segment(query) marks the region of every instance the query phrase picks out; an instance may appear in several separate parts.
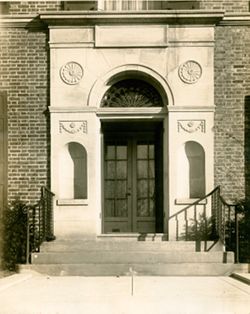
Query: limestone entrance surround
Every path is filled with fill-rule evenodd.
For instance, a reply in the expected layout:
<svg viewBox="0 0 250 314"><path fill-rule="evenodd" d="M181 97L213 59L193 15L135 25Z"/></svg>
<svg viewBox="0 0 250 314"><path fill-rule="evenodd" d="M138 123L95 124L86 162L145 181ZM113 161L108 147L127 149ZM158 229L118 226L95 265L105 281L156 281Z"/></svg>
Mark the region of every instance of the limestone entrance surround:
<svg viewBox="0 0 250 314"><path fill-rule="evenodd" d="M214 24L223 17L221 13L201 12L197 20L189 13L185 16L179 12L179 25L175 23L170 13L148 14L145 21L145 13L137 13L133 21L128 24L129 15L85 13L83 15L71 12L70 14L59 14L51 13L40 16L50 26L50 66L51 88L50 106L51 134L51 189L56 194L55 213L55 234L57 238L86 237L95 237L102 233L103 181L103 135L101 129L101 121L114 121L158 120L163 121L164 128L163 141L163 184L164 232L170 237L175 224L168 226L168 217L193 200L190 194L190 156L198 158L195 151L185 155L185 144L193 143L190 147L200 147L204 152L204 158L198 162L203 165L204 187L206 194L214 188L214 152L213 126L214 122L214 50ZM102 97L112 84L131 77L143 80L155 87L163 99L164 107L140 108L100 108ZM82 181L74 178L75 166L78 162L85 170L81 170L86 179L87 192L74 197L73 187ZM75 149L74 161L68 153L69 145ZM194 183L199 171L191 175ZM80 152L87 152L83 157ZM116 23L112 22L116 17Z"/></svg>

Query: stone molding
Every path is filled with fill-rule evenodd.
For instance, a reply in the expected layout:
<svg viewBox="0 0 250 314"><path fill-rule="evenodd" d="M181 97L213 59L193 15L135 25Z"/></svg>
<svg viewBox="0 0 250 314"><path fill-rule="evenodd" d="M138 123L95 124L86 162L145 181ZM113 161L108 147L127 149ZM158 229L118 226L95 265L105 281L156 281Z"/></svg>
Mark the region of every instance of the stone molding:
<svg viewBox="0 0 250 314"><path fill-rule="evenodd" d="M197 112L195 113L202 112L215 112L215 106L171 106L173 107L168 106L167 108L168 112L178 112L182 113L189 112Z"/></svg>
<svg viewBox="0 0 250 314"><path fill-rule="evenodd" d="M109 71L96 81L93 86L89 95L88 102L88 107L98 107L100 104L103 97L105 93L109 87L106 83L113 77L115 77L115 75L127 73L131 71L135 72L140 73L140 75L146 77L152 82L157 82L158 86L159 86L159 90L158 90L162 97L163 102L165 107L169 107L174 105L174 100L172 92L170 88L166 79L161 75L153 69L147 66L139 64L125 64L127 65L118 66Z"/></svg>
<svg viewBox="0 0 250 314"><path fill-rule="evenodd" d="M101 108L97 110L96 115L102 120L104 120L117 119L117 120L126 118L137 119L148 119L157 118L162 119L166 118L167 114L167 109L163 107L158 108L154 107L156 108L126 108L126 111L124 111L124 108Z"/></svg>
<svg viewBox="0 0 250 314"><path fill-rule="evenodd" d="M54 107L50 106L49 108L49 112L52 113L72 113L76 114L81 113L95 113L97 111L97 107L90 107L86 106L82 107Z"/></svg>
<svg viewBox="0 0 250 314"><path fill-rule="evenodd" d="M7 28L35 28L42 29L47 28L45 24L41 21L37 15L0 15L0 27Z"/></svg>
<svg viewBox="0 0 250 314"><path fill-rule="evenodd" d="M219 25L222 26L250 26L250 13L243 13L239 14L235 13L236 14L226 14L222 20L220 21Z"/></svg>

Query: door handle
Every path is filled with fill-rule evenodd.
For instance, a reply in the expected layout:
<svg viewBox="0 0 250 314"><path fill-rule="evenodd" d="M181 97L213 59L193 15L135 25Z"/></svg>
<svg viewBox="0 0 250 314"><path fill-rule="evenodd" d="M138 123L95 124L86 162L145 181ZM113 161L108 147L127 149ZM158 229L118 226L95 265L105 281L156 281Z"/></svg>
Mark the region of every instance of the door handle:
<svg viewBox="0 0 250 314"><path fill-rule="evenodd" d="M126 197L131 196L131 192L127 192L126 195Z"/></svg>

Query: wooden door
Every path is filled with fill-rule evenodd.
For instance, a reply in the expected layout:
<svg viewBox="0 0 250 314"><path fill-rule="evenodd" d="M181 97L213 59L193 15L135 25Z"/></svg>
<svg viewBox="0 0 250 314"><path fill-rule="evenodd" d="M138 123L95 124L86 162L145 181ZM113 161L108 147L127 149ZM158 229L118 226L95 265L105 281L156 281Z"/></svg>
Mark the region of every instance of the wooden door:
<svg viewBox="0 0 250 314"><path fill-rule="evenodd" d="M162 209L159 201L160 199L161 188L159 188L159 177L162 172L156 165L156 156L160 153L157 150L158 146L154 139L153 134L146 133L138 135L121 133L105 140L104 161L104 232L125 232L154 233L158 231L159 221L162 217L161 213Z"/></svg>
<svg viewBox="0 0 250 314"><path fill-rule="evenodd" d="M0 93L0 215L2 215L3 210L7 203L7 111L6 94L4 93Z"/></svg>
<svg viewBox="0 0 250 314"><path fill-rule="evenodd" d="M155 197L156 195L155 168L155 142L148 140L133 140L133 165L132 169L133 187L133 231L145 233L156 233L156 201Z"/></svg>
<svg viewBox="0 0 250 314"><path fill-rule="evenodd" d="M107 141L105 145L104 184L104 232L126 232L131 231L131 192L130 188L131 184L131 177L129 173L130 164L129 145L128 141Z"/></svg>

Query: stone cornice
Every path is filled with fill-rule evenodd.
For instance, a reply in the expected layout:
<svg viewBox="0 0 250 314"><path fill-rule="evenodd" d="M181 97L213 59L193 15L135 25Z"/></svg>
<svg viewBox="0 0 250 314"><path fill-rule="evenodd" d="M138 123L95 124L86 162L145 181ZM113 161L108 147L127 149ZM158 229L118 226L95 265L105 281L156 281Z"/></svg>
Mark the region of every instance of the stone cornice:
<svg viewBox="0 0 250 314"><path fill-rule="evenodd" d="M226 14L222 11L202 11L198 10L176 11L172 10L170 11L149 11L139 12L135 11L123 12L101 12L93 11L89 12L69 11L65 11L45 12L40 14L24 15L0 15L0 27L5 28L36 28L59 27L94 25L111 24L152 24L185 25L209 25L232 26L250 26L250 13L234 13Z"/></svg>
<svg viewBox="0 0 250 314"><path fill-rule="evenodd" d="M3 28L47 28L47 27L40 19L39 15L0 15L0 27Z"/></svg>
<svg viewBox="0 0 250 314"><path fill-rule="evenodd" d="M186 25L190 24L203 25L214 25L219 23L223 19L224 13L223 11L212 11L190 10L163 10L159 11L132 11L116 12L104 11L100 12L90 11L86 12L72 11L50 12L42 13L40 15L41 20L50 26L71 25L69 26L76 25L117 24L121 25L122 24L173 24Z"/></svg>
<svg viewBox="0 0 250 314"><path fill-rule="evenodd" d="M223 19L223 20L220 21L219 25L226 26L249 26L250 24L250 13L246 13L238 14L234 13L236 14L226 14Z"/></svg>

